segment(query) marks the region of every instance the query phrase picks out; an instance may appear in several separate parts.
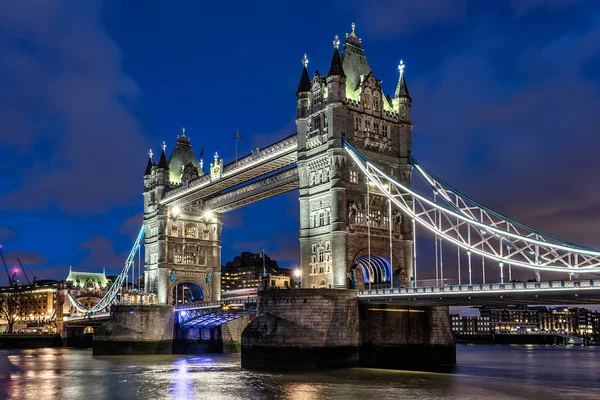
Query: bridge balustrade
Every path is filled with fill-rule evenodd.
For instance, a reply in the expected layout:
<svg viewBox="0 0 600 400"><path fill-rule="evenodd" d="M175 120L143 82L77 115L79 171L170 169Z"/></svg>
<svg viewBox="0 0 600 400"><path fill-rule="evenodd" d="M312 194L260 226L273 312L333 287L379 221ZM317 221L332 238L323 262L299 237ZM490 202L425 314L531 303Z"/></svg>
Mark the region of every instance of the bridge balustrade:
<svg viewBox="0 0 600 400"><path fill-rule="evenodd" d="M514 282L506 283L484 284L451 285L441 286L433 286L409 288L389 289L379 289L363 290L359 291L359 296L382 295L396 295L433 294L437 293L442 294L472 292L495 292L518 291L533 291L554 290L573 289L600 288L600 279L594 279L590 280L564 281L532 282Z"/></svg>

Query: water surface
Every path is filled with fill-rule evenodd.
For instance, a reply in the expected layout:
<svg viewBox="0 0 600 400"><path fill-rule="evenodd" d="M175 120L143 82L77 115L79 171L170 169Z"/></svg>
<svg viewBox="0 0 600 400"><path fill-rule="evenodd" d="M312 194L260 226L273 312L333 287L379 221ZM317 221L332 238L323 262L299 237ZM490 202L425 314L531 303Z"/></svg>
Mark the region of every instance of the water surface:
<svg viewBox="0 0 600 400"><path fill-rule="evenodd" d="M515 346L459 345L457 349L457 366L452 373L429 373L364 369L360 368L297 374L259 373L241 369L239 355L171 356L113 356L93 357L90 350L60 349L0 350L0 399L91 399L279 399L302 400L325 399L352 399L371 400L396 399L600 399L600 347Z"/></svg>

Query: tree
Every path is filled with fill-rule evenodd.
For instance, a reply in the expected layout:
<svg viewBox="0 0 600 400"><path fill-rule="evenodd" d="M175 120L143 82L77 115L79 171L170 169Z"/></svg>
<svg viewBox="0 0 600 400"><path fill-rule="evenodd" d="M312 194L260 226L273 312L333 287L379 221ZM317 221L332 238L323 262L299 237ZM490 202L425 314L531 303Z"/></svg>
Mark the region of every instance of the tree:
<svg viewBox="0 0 600 400"><path fill-rule="evenodd" d="M13 328L15 323L19 317L26 317L37 308L37 302L34 294L23 292L17 292L15 293L0 293L0 317L6 320L8 325L7 333L13 333Z"/></svg>

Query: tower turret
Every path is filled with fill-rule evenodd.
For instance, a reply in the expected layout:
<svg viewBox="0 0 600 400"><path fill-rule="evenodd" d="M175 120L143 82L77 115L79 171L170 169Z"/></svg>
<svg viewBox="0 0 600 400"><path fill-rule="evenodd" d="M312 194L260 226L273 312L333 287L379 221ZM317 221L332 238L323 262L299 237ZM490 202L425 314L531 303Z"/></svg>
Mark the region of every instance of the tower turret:
<svg viewBox="0 0 600 400"><path fill-rule="evenodd" d="M148 154L149 156L148 162L145 171L144 176L150 176L154 165L152 159L153 153L151 149L150 149Z"/></svg>
<svg viewBox="0 0 600 400"><path fill-rule="evenodd" d="M333 41L334 50L327 78L327 82L328 102L338 102L345 99L346 91L346 75L345 75L338 49L340 42L338 37L336 34Z"/></svg>
<svg viewBox="0 0 600 400"><path fill-rule="evenodd" d="M409 93L406 83L404 75L404 71L405 65L401 59L398 67L399 71L399 78L394 97L393 102L393 108L396 113L398 113L400 120L411 122L411 107L412 99Z"/></svg>
<svg viewBox="0 0 600 400"><path fill-rule="evenodd" d="M310 80L307 69L308 63L309 62L306 54L304 54L304 58L302 59L303 69L301 77L296 94L297 104L297 118L304 117L309 106L310 90Z"/></svg>

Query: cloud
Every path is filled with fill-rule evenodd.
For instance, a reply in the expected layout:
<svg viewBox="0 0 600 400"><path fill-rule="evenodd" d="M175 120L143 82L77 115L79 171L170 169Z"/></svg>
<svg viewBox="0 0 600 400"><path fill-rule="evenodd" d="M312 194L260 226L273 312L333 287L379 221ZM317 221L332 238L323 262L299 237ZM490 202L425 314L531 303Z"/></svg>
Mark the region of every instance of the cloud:
<svg viewBox="0 0 600 400"><path fill-rule="evenodd" d="M453 24L462 22L466 19L468 0L423 0L419 1L379 0L367 3L360 1L353 1L349 3L361 14L362 25L357 27L357 32L365 31L371 37L388 37L411 32L417 29L434 26L440 24Z"/></svg>
<svg viewBox="0 0 600 400"><path fill-rule="evenodd" d="M287 122L283 128L271 133L257 133L253 135L250 140L253 149L257 147L262 148L272 144L280 141L287 137L296 133L295 116L294 118Z"/></svg>
<svg viewBox="0 0 600 400"><path fill-rule="evenodd" d="M522 16L528 14L528 13L540 8L545 7L556 10L561 10L565 8L571 7L586 0L512 0L511 5L513 9L518 16Z"/></svg>
<svg viewBox="0 0 600 400"><path fill-rule="evenodd" d="M138 121L131 115L127 105L139 98L141 90L121 69L121 55L117 46L101 24L101 7L98 1L74 2L59 0L39 0L32 2L1 2L0 7L0 82L0 117L4 123L0 126L0 134L12 157L17 187L0 198L0 208L13 210L40 211L55 205L68 213L76 214L103 213L115 206L129 202L138 194L138 186L130 183L140 181L145 156L143 151L132 154L131 149L146 149Z"/></svg>
<svg viewBox="0 0 600 400"><path fill-rule="evenodd" d="M113 273L117 274L123 267L128 255L127 252L118 253L114 251L114 247L112 243L108 238L99 236L90 238L84 242L79 247L80 249L89 251L77 268L78 271L100 271L104 268L106 268L108 273Z"/></svg>
<svg viewBox="0 0 600 400"><path fill-rule="evenodd" d="M126 219L119 228L119 233L123 235L127 235L133 241L136 239L141 227L143 223L143 216L140 214L134 214Z"/></svg>
<svg viewBox="0 0 600 400"><path fill-rule="evenodd" d="M15 239L17 236L15 232L9 228L0 226L0 241L4 241L11 240Z"/></svg>

